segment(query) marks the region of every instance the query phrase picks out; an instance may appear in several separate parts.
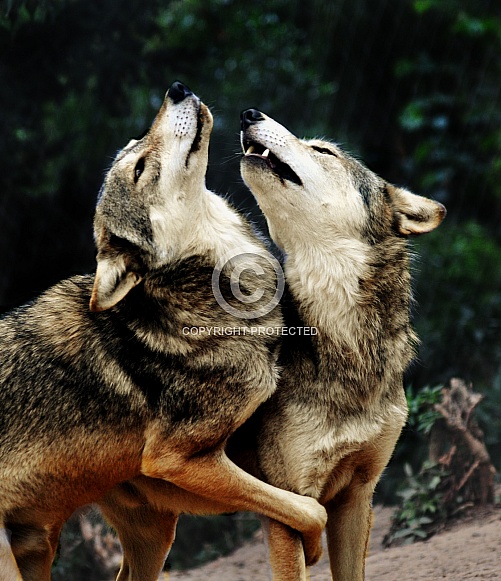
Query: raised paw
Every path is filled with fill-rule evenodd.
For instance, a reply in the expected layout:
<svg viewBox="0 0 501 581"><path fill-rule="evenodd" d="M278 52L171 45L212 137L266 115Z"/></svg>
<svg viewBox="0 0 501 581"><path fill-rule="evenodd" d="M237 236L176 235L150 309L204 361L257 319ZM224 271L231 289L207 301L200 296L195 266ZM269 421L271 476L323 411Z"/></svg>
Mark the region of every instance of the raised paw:
<svg viewBox="0 0 501 581"><path fill-rule="evenodd" d="M321 540L319 540L316 546L307 546L303 539L303 543L305 558L305 562L307 567L315 565L320 559L323 553L323 550Z"/></svg>
<svg viewBox="0 0 501 581"><path fill-rule="evenodd" d="M305 514L305 528L308 529L321 531L325 528L327 521L327 513L324 507L315 499L304 495L302 498L303 509Z"/></svg>
<svg viewBox="0 0 501 581"><path fill-rule="evenodd" d="M309 525L304 528L302 532L305 557L306 564L309 566L315 564L320 558L322 553L321 536L322 532L325 527L327 520L327 514L325 508L314 499L309 497L302 497L305 504L305 517L307 514Z"/></svg>

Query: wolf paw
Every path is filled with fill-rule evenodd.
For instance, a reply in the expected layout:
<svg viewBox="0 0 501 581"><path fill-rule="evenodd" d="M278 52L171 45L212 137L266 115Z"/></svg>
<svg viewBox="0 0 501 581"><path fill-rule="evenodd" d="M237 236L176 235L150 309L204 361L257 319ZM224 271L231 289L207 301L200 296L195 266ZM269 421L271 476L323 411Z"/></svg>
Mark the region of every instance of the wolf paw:
<svg viewBox="0 0 501 581"><path fill-rule="evenodd" d="M304 497L304 501L308 503L307 513L311 520L310 525L307 531L303 532L303 543L305 555L305 559L307 566L315 564L320 558L322 553L321 536L322 532L325 527L327 520L327 514L325 508L314 499L309 497Z"/></svg>
<svg viewBox="0 0 501 581"><path fill-rule="evenodd" d="M323 553L322 545L320 539L315 546L307 546L303 540L306 567L314 566L320 559Z"/></svg>

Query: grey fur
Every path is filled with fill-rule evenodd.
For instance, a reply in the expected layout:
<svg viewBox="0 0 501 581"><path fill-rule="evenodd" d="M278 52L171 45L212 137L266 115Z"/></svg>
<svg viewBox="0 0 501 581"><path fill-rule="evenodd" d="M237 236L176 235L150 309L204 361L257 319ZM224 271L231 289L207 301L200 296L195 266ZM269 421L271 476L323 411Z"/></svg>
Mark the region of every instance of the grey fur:
<svg viewBox="0 0 501 581"><path fill-rule="evenodd" d="M231 267L240 260L248 269L239 281L247 293L259 288L265 302L275 293L276 273L264 257L267 252L245 222L224 201L206 190L204 181L212 116L195 95L187 91L184 101L167 97L148 135L120 151L107 176L96 208L95 229L98 265L96 275L74 277L57 284L33 302L10 313L0 321L0 527L10 530L12 554L5 545L5 535L0 535L2 568L25 581L48 581L60 527L78 506L96 501L124 480L153 476L225 505L228 510L257 510L300 528L315 545L325 521L325 512L315 501L274 489L245 473L227 459L223 448L228 437L276 388L278 339L277 335L189 335L182 330L193 325L226 328L243 327L242 319L223 310L217 302L211 287L212 271L227 250L240 251L242 255L223 265L220 288L227 302L244 311L249 307L234 298L230 286ZM275 328L283 323L278 307L252 323ZM264 269L262 275L253 274L257 267Z"/></svg>

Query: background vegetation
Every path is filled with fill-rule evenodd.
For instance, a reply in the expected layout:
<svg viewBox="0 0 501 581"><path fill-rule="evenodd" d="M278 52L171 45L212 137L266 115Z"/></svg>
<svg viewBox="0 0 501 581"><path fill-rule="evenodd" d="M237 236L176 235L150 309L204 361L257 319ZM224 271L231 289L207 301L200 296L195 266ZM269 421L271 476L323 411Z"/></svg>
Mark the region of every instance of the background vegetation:
<svg viewBox="0 0 501 581"><path fill-rule="evenodd" d="M116 150L150 124L168 86L177 78L186 83L212 107L215 117L208 186L231 197L237 206L260 220L254 202L241 183L238 170L239 111L252 105L264 110L298 134L329 136L360 156L373 169L388 180L443 202L449 211L446 221L437 231L412 243L419 258L415 262L416 325L422 340L420 357L407 376L414 393L456 375L472 381L476 391L486 394L478 413L495 466L501 467L501 281L501 3L494 0L278 0L4 0L0 5L0 303L2 311L29 299L60 278L95 268L91 229L93 208L101 179ZM406 463L420 463L412 426L404 437L379 494L389 499Z"/></svg>

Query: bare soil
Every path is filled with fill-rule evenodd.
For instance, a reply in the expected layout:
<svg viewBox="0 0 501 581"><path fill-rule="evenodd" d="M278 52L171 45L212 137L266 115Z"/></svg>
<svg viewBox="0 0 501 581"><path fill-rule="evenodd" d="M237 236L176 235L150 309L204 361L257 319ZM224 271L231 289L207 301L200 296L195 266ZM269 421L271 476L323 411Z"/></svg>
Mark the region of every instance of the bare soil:
<svg viewBox="0 0 501 581"><path fill-rule="evenodd" d="M479 511L453 524L427 541L404 546L385 549L382 544L384 536L389 531L392 509L378 506L375 510L376 521L372 532L369 555L367 560L366 581L429 581L446 579L451 581L486 580L501 580L501 507ZM270 579L265 546L260 531L253 539L230 555L219 559L199 568L170 574L169 581L263 581ZM318 564L311 569L311 581L331 581L327 557L324 551L324 556Z"/></svg>

